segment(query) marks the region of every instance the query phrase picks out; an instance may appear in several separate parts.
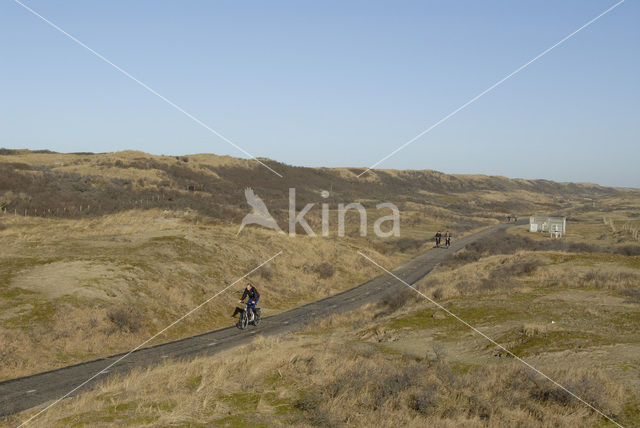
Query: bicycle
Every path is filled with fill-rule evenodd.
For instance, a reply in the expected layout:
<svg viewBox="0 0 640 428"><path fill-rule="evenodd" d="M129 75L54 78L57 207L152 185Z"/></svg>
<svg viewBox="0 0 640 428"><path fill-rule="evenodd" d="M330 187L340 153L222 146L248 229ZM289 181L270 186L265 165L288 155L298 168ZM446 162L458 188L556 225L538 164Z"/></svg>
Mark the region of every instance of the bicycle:
<svg viewBox="0 0 640 428"><path fill-rule="evenodd" d="M249 324L253 324L255 326L259 326L261 319L261 309L256 307L254 319L250 322L249 314L249 310L247 306L245 306L240 313L240 317L236 325L239 329L243 330L246 329Z"/></svg>

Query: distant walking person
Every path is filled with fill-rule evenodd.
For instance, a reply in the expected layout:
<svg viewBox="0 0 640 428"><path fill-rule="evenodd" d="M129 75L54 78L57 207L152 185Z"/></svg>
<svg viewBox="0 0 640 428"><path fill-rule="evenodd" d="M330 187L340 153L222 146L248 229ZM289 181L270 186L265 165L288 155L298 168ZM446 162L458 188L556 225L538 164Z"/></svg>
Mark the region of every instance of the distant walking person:
<svg viewBox="0 0 640 428"><path fill-rule="evenodd" d="M507 215L507 223L510 223L511 219L511 218L510 214L508 217Z"/></svg>
<svg viewBox="0 0 640 428"><path fill-rule="evenodd" d="M436 247L438 247L440 246L441 240L442 235L440 231L438 231L435 235Z"/></svg>
<svg viewBox="0 0 640 428"><path fill-rule="evenodd" d="M445 243L448 249L450 247L451 243L451 233L447 231L446 233L445 231Z"/></svg>
<svg viewBox="0 0 640 428"><path fill-rule="evenodd" d="M517 224L518 219L517 215L514 215L514 222L516 222Z"/></svg>

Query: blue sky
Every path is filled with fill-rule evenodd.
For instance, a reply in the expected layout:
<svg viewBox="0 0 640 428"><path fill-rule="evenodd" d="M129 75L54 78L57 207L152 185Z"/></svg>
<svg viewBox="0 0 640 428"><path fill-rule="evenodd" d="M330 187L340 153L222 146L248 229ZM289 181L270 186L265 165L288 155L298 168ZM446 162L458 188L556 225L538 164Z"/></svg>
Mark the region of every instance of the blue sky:
<svg viewBox="0 0 640 428"><path fill-rule="evenodd" d="M251 153L299 166L369 166L615 3L611 1L463 1L457 2L327 1L255 2L239 1L90 1L24 0L25 3ZM381 164L380 168L435 169L450 173L477 173L640 187L640 119L640 25L640 2L629 0L416 142ZM0 0L0 143L1 147L100 152L133 149L159 154L215 153L246 157L10 0Z"/></svg>

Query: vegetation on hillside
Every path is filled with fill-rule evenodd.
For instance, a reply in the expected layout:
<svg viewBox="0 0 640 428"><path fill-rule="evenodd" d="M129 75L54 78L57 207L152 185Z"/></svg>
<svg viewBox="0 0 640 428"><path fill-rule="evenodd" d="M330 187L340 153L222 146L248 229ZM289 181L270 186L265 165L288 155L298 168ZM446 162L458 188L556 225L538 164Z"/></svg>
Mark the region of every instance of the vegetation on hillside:
<svg viewBox="0 0 640 428"><path fill-rule="evenodd" d="M185 425L258 426L532 426L613 426L606 419L409 289L386 297L382 302L348 314L331 317L299 333L275 339L256 339L253 344L220 354L187 362L169 362L119 378L111 378L94 390L60 404L35 421L42 426L136 425L149 426ZM640 256L586 251L580 247L556 249L550 240L534 235L532 247L513 251L510 239L520 239L521 229L510 234L504 247L488 245L474 261L445 263L417 284L417 288L625 427L640 425L640 370L640 335L636 327L640 320ZM585 231L593 225L585 220L584 237L597 237ZM11 420L27 417L34 412L26 412ZM476 245L466 250L477 255Z"/></svg>
<svg viewBox="0 0 640 428"><path fill-rule="evenodd" d="M394 202L404 211L417 211L428 216L445 216L455 224L497 218L515 212L551 211L563 208L569 201L585 203L584 196L591 198L619 194L620 190L587 184L557 183L545 180L528 180L483 176L449 175L433 171L408 171L374 170L359 178L360 169L336 168L307 168L290 166L269 160L262 160L282 174L282 179L253 161L210 155L170 156L155 156L133 151L101 154L64 154L1 149L0 154L0 206L9 212L54 217L94 216L136 208L192 209L205 216L236 224L246 213L243 189L250 186L263 198L276 218L285 220L288 207L288 188L296 188L297 201L301 208L307 203L364 202L371 210L378 201ZM327 202L319 196L323 189L331 192L330 198ZM312 212L309 217L318 222L319 212Z"/></svg>
<svg viewBox="0 0 640 428"><path fill-rule="evenodd" d="M28 374L129 350L278 252L283 254L248 278L260 288L265 316L350 288L382 272L356 253L361 250L389 269L432 246L430 239L437 230L448 230L458 237L503 220L508 214L555 213L568 215L568 234L560 241L516 227L471 245L445 262L417 284L419 290L493 337L625 425L640 424L638 371L640 306L640 253L637 233L640 199L637 191L571 183L443 174L438 172L375 170L358 179L361 169L295 167L264 160L285 177L277 177L253 161L208 155L154 156L138 152L64 154L1 149L0 154L0 354L0 380ZM309 331L192 362L172 363L111 380L96 390L60 404L36 423L43 426L210 425L241 426L253 420L265 425L358 425L459 426L514 425L581 426L605 423L598 415L530 372L411 291L386 296L380 305L322 322ZM330 203L331 231L329 238L292 237L251 225L237 235L240 220L249 212L243 188L252 187L282 226L287 225L288 189L295 186L298 212L308 203L317 204L306 217L314 230L320 231L321 203ZM378 202L394 202L401 210L401 237L360 236L357 213L347 215L346 237L337 238L336 207L338 203L361 202L367 209L370 233ZM230 318L242 282L161 336L154 343L177 339L234 323ZM12 423L30 412L7 419ZM246 374L241 366L255 367Z"/></svg>

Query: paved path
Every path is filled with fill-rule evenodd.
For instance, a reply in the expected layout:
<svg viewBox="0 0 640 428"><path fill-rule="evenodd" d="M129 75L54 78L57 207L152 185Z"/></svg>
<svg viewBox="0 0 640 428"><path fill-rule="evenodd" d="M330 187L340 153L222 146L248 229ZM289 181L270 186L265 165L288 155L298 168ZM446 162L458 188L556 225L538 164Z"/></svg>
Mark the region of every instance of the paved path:
<svg viewBox="0 0 640 428"><path fill-rule="evenodd" d="M315 320L332 314L353 310L365 304L378 301L389 293L400 291L407 287L386 273L356 287L324 299L313 302L263 319L262 323L257 327L250 326L247 330L241 331L234 326L172 342L138 350L78 390L74 394L85 391L109 375L116 373L124 374L137 367L144 367L156 364L168 358L176 360L212 354L248 343L258 335L273 336L301 329ZM0 382L0 417L22 411L59 398L111 364L124 354L119 354L105 358L87 362L21 378ZM411 285L426 275L449 254L502 228L508 227L511 223L496 226L454 241L450 249L434 248L418 256L393 270L393 273Z"/></svg>

